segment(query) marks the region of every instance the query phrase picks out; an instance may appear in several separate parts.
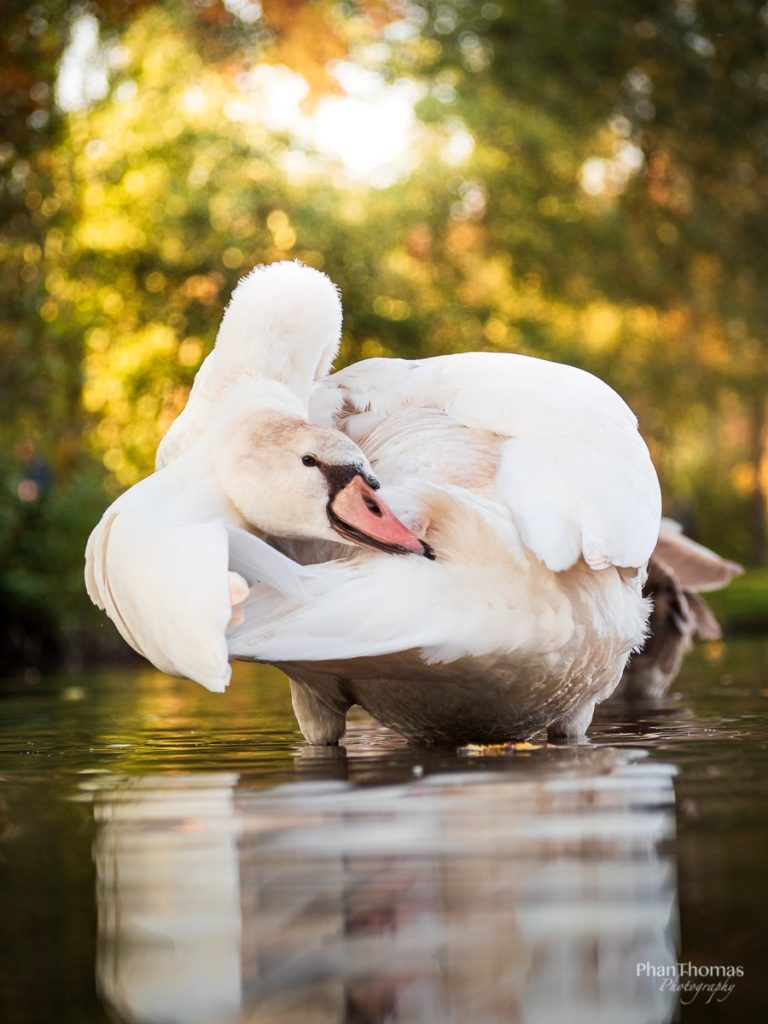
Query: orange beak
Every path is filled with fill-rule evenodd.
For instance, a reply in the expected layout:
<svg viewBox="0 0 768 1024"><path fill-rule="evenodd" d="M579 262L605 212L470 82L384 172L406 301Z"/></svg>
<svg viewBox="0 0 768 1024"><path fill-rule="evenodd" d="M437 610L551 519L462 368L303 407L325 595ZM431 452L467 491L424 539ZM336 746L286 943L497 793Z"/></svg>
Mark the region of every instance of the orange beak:
<svg viewBox="0 0 768 1024"><path fill-rule="evenodd" d="M422 541L405 526L360 475L355 475L346 485L337 492L328 505L328 514L332 526L339 534L359 544L396 554L415 553L434 560L435 556L431 547Z"/></svg>

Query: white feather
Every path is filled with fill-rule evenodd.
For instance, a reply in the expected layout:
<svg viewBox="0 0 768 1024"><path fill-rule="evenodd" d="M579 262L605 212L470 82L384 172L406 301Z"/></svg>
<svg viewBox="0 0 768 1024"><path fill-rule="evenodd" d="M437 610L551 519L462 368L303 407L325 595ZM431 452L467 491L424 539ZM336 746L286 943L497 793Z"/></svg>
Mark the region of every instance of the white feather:
<svg viewBox="0 0 768 1024"><path fill-rule="evenodd" d="M218 488L215 477L205 472L205 461L195 448L167 468L157 472L127 492L108 509L90 537L86 551L86 584L90 598L110 617L127 643L164 672L194 679L212 691L225 690L231 674L225 633L233 609L229 585L233 571L243 577L249 585L269 587L271 592L297 601L306 600L306 581L315 579L312 570L301 566L238 526L239 519Z"/></svg>
<svg viewBox="0 0 768 1024"><path fill-rule="evenodd" d="M520 355L494 353L467 353L413 362L374 359L360 363L329 378L326 389L342 394L331 401L320 394L312 399L320 415L351 406L363 416L350 430L365 450L364 437L378 421L403 409L441 409L456 424L495 433L502 443L496 485L500 496L507 505L527 546L554 572L569 568L581 557L596 570L610 565L639 568L646 564L658 537L661 503L660 488L647 448L638 432L636 419L621 398L598 378L576 368ZM413 432L411 442L415 448L425 442L424 434Z"/></svg>
<svg viewBox="0 0 768 1024"><path fill-rule="evenodd" d="M90 537L86 552L86 580L91 599L108 614L126 641L159 668L174 675L191 676L213 691L224 690L230 676L224 632L231 612L228 588L228 544L225 526L221 518L210 518L210 504L185 476L188 459L151 476L125 494L108 509Z"/></svg>
<svg viewBox="0 0 768 1024"><path fill-rule="evenodd" d="M245 605L245 622L228 633L232 656L281 661L314 661L371 658L419 647L426 662L449 662L468 655L478 656L524 649L527 653L562 646L574 631L570 605L556 585L531 591L531 568L521 547L498 525L493 508L481 499L472 500L455 488L437 488L416 483L385 495L394 508L410 499L422 506L433 503L441 524L435 535L442 555L436 563L408 556L395 557L361 552L353 557L308 567L303 596L275 595L271 586L254 587Z"/></svg>
<svg viewBox="0 0 768 1024"><path fill-rule="evenodd" d="M161 468L186 451L204 435L213 410L233 383L248 377L256 378L281 403L305 410L315 380L328 372L337 353L341 331L342 312L338 291L327 276L298 262L280 262L256 268L239 282L224 315L214 348L199 369L186 406L162 439L156 457L156 468Z"/></svg>

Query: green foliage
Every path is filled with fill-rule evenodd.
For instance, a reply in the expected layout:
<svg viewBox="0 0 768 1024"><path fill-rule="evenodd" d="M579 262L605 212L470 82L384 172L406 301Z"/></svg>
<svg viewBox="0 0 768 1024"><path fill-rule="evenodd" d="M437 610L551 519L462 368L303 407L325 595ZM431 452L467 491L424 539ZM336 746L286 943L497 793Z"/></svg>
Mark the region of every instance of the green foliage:
<svg viewBox="0 0 768 1024"><path fill-rule="evenodd" d="M748 571L743 577L738 577L724 590L707 596L707 601L726 629L754 630L763 632L768 621L768 570L753 570Z"/></svg>
<svg viewBox="0 0 768 1024"><path fill-rule="evenodd" d="M0 477L3 487L0 503L0 644L9 668L19 661L23 663L52 662L74 652L69 642L87 622L94 623L97 619L84 592L82 581L83 554L88 534L103 510L104 500L101 477L87 457L79 456L66 475L58 478L44 458L0 460Z"/></svg>

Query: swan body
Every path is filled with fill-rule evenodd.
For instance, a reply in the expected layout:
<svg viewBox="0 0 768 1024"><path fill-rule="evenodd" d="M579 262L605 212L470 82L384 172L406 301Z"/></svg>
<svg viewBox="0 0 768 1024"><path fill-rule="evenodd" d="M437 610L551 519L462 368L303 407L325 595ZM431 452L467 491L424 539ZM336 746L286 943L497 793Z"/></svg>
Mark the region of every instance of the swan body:
<svg viewBox="0 0 768 1024"><path fill-rule="evenodd" d="M643 642L649 606L642 596L645 569L659 533L660 497L656 475L633 415L615 392L584 371L522 356L474 353L415 361L380 359L361 362L326 379L309 404L314 418L347 432L365 452L396 515L437 552L434 565L398 564L391 580L371 590L402 616L401 649L383 657L334 659L321 653L305 660L280 659L294 681L294 704L305 732L318 739L343 729L343 711L354 702L413 739L495 741L547 728L555 735L576 736L588 726L595 703L609 695L619 682L629 654ZM254 656L261 640L247 620L230 639L231 648L238 657ZM304 639L317 611L307 608L288 613L281 628ZM352 621L366 594L345 610L333 595L325 609L326 623ZM428 626L437 636L428 647L415 633ZM366 578L373 581L378 567L368 564Z"/></svg>
<svg viewBox="0 0 768 1024"><path fill-rule="evenodd" d="M472 353L421 360L369 360L327 377L337 347L340 323L338 296L327 278L297 264L278 264L256 270L237 287L213 351L199 372L187 406L159 446L157 471L110 507L89 541L86 570L89 592L132 644L159 667L221 690L229 678L227 656L276 663L289 672L298 721L310 742L333 743L343 734L346 709L356 702L405 735L421 741L496 741L526 737L544 727L555 735L578 736L588 727L595 703L615 690L631 652L643 642L650 608L641 591L661 521L658 481L633 415L617 394L595 377L571 367L517 355Z"/></svg>

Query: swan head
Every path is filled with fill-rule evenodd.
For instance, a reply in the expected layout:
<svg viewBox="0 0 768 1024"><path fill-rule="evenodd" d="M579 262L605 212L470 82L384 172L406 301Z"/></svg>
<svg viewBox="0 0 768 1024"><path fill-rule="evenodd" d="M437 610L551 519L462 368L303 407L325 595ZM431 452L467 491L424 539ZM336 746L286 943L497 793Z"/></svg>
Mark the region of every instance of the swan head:
<svg viewBox="0 0 768 1024"><path fill-rule="evenodd" d="M434 559L433 551L402 523L376 493L380 486L365 456L353 441L335 429L317 426L290 409L258 408L230 415L221 429L214 433L215 447L212 454L219 480L228 498L245 521L269 536L329 540L351 545L361 545L392 553L416 553Z"/></svg>

